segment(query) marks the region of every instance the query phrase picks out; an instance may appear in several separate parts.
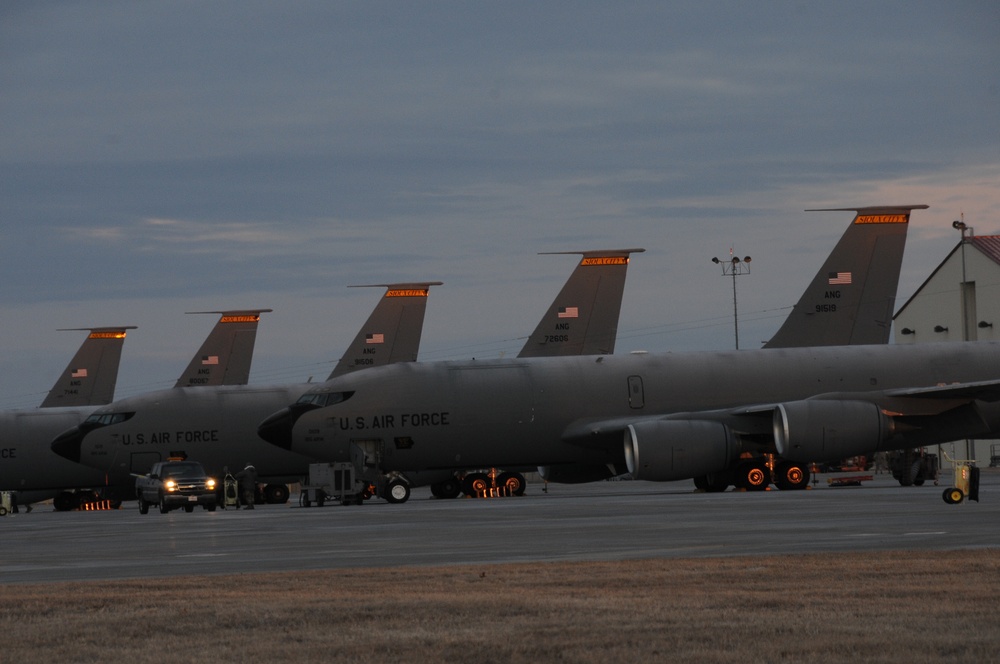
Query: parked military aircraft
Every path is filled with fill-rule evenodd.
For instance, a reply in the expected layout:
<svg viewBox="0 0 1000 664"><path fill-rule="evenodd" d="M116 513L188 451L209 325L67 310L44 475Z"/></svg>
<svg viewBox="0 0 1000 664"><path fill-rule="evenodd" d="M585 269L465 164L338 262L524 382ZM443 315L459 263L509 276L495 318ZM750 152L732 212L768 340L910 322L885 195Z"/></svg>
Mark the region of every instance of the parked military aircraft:
<svg viewBox="0 0 1000 664"><path fill-rule="evenodd" d="M525 343L517 357L541 357L606 354L614 351L625 282L631 254L645 252L643 248L631 248L569 252L546 252L542 255L581 255L580 261ZM410 473L406 477L409 487L430 484L433 495L439 498L454 498L464 492L470 495L481 494L494 485L513 495L522 495L527 484L521 471L534 469L499 469L492 467L488 469ZM377 460L367 458L362 464L377 466Z"/></svg>
<svg viewBox="0 0 1000 664"><path fill-rule="evenodd" d="M20 469L29 463L34 448L71 468L71 465L51 454L44 442L33 444L35 432L46 431L48 435L80 420L96 406L108 403L112 400L117 379L122 347L128 331L136 326L116 326L118 327L76 328L68 331L88 331L87 337L41 404L40 409L14 409L0 413L0 490L15 491L15 500L23 505L54 497L55 491L26 492L26 488L34 488L31 484L15 481Z"/></svg>
<svg viewBox="0 0 1000 664"><path fill-rule="evenodd" d="M64 374L63 381L67 378L101 384L100 397L87 406L8 411L0 414L0 445L4 445L0 467L0 490L16 490L19 503L27 504L54 497L54 507L60 511L73 509L97 492L119 499L122 490L130 496L128 481L110 482L105 473L70 462L51 451L52 438L69 427L76 426L92 415L96 406L110 403L113 395L122 341L128 328L95 328ZM219 385L248 379L259 314L271 309L220 311L220 318L175 385ZM59 395L78 400L81 395L72 393L74 389L82 390L86 382L79 385L56 386L46 402L54 401ZM78 358L90 358L87 363Z"/></svg>
<svg viewBox="0 0 1000 664"><path fill-rule="evenodd" d="M49 438L52 450L65 459L105 472L111 482L127 482L131 473L144 473L154 463L173 455L183 455L201 462L212 474L220 474L227 466L236 467L251 458L258 471L267 502L286 502L289 493L285 482L297 481L306 473L310 459L267 445L256 436L256 425L261 419L306 391L309 383L274 386L226 386L157 391L122 399L94 411L84 422ZM442 282L385 284L386 292L331 373L330 378L392 362L408 362L416 359L429 288Z"/></svg>
<svg viewBox="0 0 1000 664"><path fill-rule="evenodd" d="M843 208L857 213L843 236L807 288L778 333L765 347L772 349L793 346L820 346L887 342L910 212L914 209L927 209L924 205ZM446 474L453 465L420 467L419 461L400 467L390 460L393 454L381 437L358 436L349 446L324 447L325 438L316 427L311 427L302 447L293 446L294 436L291 427L302 414L331 398L338 399L342 391L334 387L317 387L300 399L300 403L265 420L259 430L261 436L281 446L287 446L327 460L348 460L357 457L359 448L371 458L381 458L389 474L403 474L406 478L427 476L434 468ZM765 489L772 479L771 469L761 454L775 452L765 447L745 447L740 456L750 457L738 463L727 460L716 469L694 477L698 486L710 490L722 490L734 482L751 489ZM575 482L602 479L625 472L623 463L562 463L537 465L544 478L558 482ZM778 459L773 465L773 477L780 489L803 488L809 483L808 459ZM506 464L499 453L493 462L482 461L489 456L485 452L475 463L502 466ZM396 484L397 498L405 501L406 489ZM492 421L488 416L481 421L488 427ZM503 374L486 372L481 375L499 376ZM517 370L507 375L520 375Z"/></svg>
<svg viewBox="0 0 1000 664"><path fill-rule="evenodd" d="M264 492L274 500L276 491L286 490L282 483L301 479L313 459L286 452L264 442L256 434L257 422L293 401L311 386L309 384L206 391L192 396L155 393L117 402L95 412L91 420L107 419L110 425L91 427L89 422L65 433L53 443L53 449L65 457L117 475L139 471L170 451L183 451L212 469L239 463L250 457L264 480L270 482ZM642 249L577 252L584 256L528 341L523 352L561 354L601 348L612 350L629 255ZM351 370L416 359L428 286L438 283L388 285L386 295L332 374L331 379ZM454 480L452 472L426 476L427 483Z"/></svg>

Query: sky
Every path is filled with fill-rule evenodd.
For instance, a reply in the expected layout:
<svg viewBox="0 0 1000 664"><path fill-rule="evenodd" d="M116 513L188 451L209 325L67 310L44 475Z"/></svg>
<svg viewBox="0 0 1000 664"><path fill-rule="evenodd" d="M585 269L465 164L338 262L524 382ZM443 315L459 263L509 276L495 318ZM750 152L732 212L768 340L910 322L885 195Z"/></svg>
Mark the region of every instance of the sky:
<svg viewBox="0 0 1000 664"><path fill-rule="evenodd" d="M117 396L171 386L214 324L214 317L184 315L189 311L271 307L260 321L251 384L324 380L381 295L381 289L352 289L347 285L439 280L428 301L420 360L515 356L578 260L539 253L643 246L630 265L615 352L733 349L733 283L710 258L751 255L751 272L737 279L740 348L754 348L772 335L845 229L853 214L804 209L926 203L912 218L896 304L902 304L960 240L951 223L962 216L978 235L1000 233L1000 7L996 2L501 2L170 1L5 1L0 13L0 408L37 406L84 338L60 328L135 324L124 345Z"/></svg>

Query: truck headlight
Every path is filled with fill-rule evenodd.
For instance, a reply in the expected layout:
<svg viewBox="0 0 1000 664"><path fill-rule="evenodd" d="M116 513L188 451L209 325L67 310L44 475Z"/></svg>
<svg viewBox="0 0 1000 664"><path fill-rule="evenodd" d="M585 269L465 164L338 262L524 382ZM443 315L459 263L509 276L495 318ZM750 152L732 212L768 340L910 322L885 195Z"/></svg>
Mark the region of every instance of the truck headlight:
<svg viewBox="0 0 1000 664"><path fill-rule="evenodd" d="M210 490L214 490L216 486L216 480L212 478L208 478L206 482L206 487Z"/></svg>
<svg viewBox="0 0 1000 664"><path fill-rule="evenodd" d="M166 490L171 492L177 490L177 483L173 480L168 480L164 482L164 487Z"/></svg>

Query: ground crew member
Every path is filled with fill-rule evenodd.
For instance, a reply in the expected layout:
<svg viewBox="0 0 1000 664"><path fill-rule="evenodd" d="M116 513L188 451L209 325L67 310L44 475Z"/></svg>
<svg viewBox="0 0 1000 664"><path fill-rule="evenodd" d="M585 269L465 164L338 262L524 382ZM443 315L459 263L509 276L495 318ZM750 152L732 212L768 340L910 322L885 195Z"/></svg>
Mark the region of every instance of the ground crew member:
<svg viewBox="0 0 1000 664"><path fill-rule="evenodd" d="M236 474L235 478L239 481L240 492L245 504L244 509L254 509L255 498L257 483L257 472L254 466L248 461L244 469Z"/></svg>

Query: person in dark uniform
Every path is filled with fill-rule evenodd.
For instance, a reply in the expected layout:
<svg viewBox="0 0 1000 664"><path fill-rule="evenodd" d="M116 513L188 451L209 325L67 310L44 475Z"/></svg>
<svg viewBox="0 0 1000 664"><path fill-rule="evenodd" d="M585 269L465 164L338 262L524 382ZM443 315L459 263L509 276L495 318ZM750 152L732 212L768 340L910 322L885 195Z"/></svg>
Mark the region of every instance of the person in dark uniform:
<svg viewBox="0 0 1000 664"><path fill-rule="evenodd" d="M255 497L257 482L257 472L254 466L248 461L244 469L239 472L235 476L239 483L240 493L243 499L245 505L244 509L254 509Z"/></svg>

